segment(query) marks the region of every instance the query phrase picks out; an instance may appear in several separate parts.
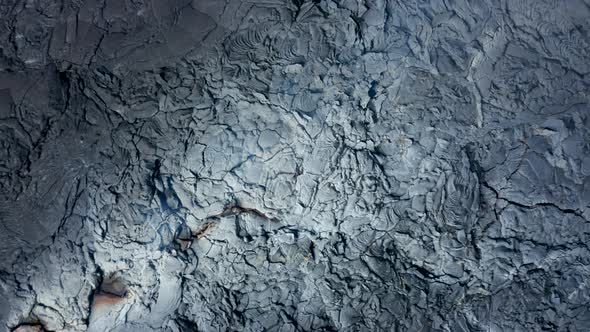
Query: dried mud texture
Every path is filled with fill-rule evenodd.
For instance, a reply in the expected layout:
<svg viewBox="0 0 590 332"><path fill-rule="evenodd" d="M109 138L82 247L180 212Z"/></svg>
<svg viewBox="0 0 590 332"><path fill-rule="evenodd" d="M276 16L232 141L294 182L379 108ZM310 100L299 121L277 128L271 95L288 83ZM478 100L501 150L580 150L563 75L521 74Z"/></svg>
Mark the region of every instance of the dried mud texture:
<svg viewBox="0 0 590 332"><path fill-rule="evenodd" d="M589 0L408 0L168 0L5 0L0 3L0 331L589 331L590 327L590 4Z"/></svg>

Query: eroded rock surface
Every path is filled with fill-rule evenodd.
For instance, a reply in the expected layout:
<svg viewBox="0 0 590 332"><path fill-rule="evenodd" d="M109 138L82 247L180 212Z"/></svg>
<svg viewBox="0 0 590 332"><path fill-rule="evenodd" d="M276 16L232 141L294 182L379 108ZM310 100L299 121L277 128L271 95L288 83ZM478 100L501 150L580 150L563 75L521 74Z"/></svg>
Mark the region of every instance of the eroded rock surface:
<svg viewBox="0 0 590 332"><path fill-rule="evenodd" d="M584 331L590 330L590 2L586 0L461 0L457 1L331 0L89 0L83 1L3 0L0 9L0 330L33 331Z"/></svg>

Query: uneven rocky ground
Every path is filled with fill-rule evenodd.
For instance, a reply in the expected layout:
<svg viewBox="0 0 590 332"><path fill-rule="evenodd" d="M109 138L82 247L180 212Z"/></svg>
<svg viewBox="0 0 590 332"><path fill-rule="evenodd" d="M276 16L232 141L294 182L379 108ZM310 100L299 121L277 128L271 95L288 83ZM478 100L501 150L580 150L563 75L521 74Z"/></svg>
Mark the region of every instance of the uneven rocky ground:
<svg viewBox="0 0 590 332"><path fill-rule="evenodd" d="M0 13L0 331L590 331L590 0L97 0L1 0Z"/></svg>

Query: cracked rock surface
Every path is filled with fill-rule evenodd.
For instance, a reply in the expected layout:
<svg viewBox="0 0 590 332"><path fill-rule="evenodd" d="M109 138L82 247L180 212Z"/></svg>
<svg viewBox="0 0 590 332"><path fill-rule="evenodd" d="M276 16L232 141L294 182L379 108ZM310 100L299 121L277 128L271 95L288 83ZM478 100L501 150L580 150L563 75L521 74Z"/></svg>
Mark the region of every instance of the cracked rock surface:
<svg viewBox="0 0 590 332"><path fill-rule="evenodd" d="M101 0L2 0L0 8L0 331L590 331L590 6L589 0Z"/></svg>

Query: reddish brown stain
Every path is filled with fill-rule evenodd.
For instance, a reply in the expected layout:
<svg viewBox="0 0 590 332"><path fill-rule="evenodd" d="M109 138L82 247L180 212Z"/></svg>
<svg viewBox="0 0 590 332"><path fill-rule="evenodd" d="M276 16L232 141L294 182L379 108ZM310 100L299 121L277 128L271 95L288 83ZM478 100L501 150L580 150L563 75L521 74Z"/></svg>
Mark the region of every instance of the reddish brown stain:
<svg viewBox="0 0 590 332"><path fill-rule="evenodd" d="M101 292L94 296L92 306L92 310L99 309L116 305L121 303L125 301L127 297L121 297L116 295L103 292Z"/></svg>
<svg viewBox="0 0 590 332"><path fill-rule="evenodd" d="M17 328L12 331L16 332L40 332L45 331L43 327L40 325L34 325L24 324L26 325L21 325L17 327Z"/></svg>
<svg viewBox="0 0 590 332"><path fill-rule="evenodd" d="M268 216L264 213L257 209L244 207L239 205L235 205L225 209L222 213L207 218L208 221L202 225L199 229L192 230L192 234L197 240L203 238L215 225L217 221L218 223L220 217L225 217L234 215L247 214L251 214L261 218L269 221L276 222L277 220L276 218L272 218Z"/></svg>
<svg viewBox="0 0 590 332"><path fill-rule="evenodd" d="M264 213L257 209L253 208L244 207L240 205L236 205L225 209L219 216L224 216L237 215L247 213L245 214L250 213L255 215L261 218L271 221L278 221L274 218L271 218Z"/></svg>
<svg viewBox="0 0 590 332"><path fill-rule="evenodd" d="M208 231L214 227L215 223L213 222L206 222L202 227L198 229L193 232L193 236L197 238L197 239L201 239L204 235L205 236Z"/></svg>

